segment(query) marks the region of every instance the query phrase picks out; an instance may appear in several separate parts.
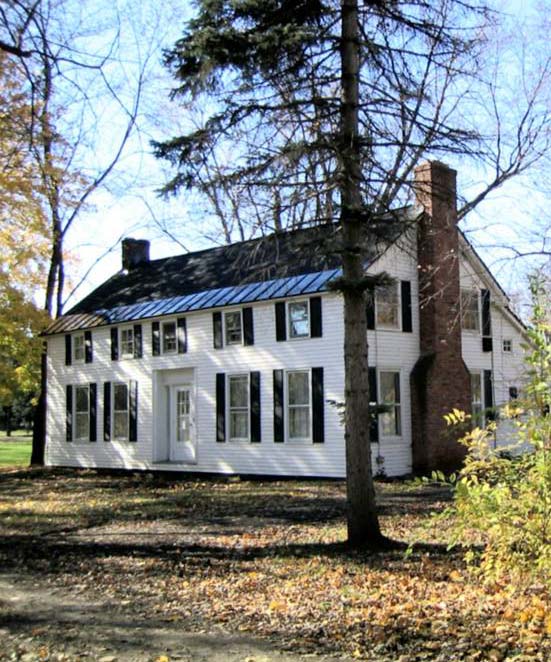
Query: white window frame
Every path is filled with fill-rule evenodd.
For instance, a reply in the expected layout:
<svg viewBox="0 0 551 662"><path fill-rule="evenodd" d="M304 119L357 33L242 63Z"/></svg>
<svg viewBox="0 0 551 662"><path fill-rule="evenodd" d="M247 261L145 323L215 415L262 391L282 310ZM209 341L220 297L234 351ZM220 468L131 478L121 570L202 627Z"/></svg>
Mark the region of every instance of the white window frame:
<svg viewBox="0 0 551 662"><path fill-rule="evenodd" d="M473 426L482 427L485 425L485 417L483 414L485 408L484 397L484 390L483 375L482 371L470 371L471 379L471 409L473 424ZM476 380L478 384L480 395L479 401L474 399L473 386L473 381ZM475 406L479 408L475 412Z"/></svg>
<svg viewBox="0 0 551 662"><path fill-rule="evenodd" d="M312 399L311 369L299 369L285 370L284 394L285 402L285 436L288 442L297 443L312 442L312 426L313 422ZM289 401L289 375L298 373L307 374L308 396L308 405L291 405ZM307 437L291 437L290 424L290 408L304 408L308 407L308 413L309 421Z"/></svg>
<svg viewBox="0 0 551 662"><path fill-rule="evenodd" d="M375 288L375 294L374 298L375 308L374 312L375 316L375 328L387 331L402 331L402 319L401 290L400 283L397 281L388 285L388 289L395 287L397 294L397 321L396 325L390 324L380 323L378 318L379 310L379 292L383 289L387 289L380 286Z"/></svg>
<svg viewBox="0 0 551 662"><path fill-rule="evenodd" d="M160 323L160 336L161 354L165 355L178 354L178 326L176 320L166 320ZM166 349L165 344L165 327L168 327L170 325L174 325L174 349Z"/></svg>
<svg viewBox="0 0 551 662"><path fill-rule="evenodd" d="M311 337L311 327L310 304L309 299L302 299L298 300L286 301L286 313L287 337L291 340L303 340ZM295 335L292 334L292 330L291 307L300 304L306 304L308 330L307 334Z"/></svg>
<svg viewBox="0 0 551 662"><path fill-rule="evenodd" d="M80 333L72 335L72 358L74 363L84 363L86 355L86 344L85 337L84 333ZM81 346L82 352L82 356L77 356L77 340L82 340L82 344Z"/></svg>
<svg viewBox="0 0 551 662"><path fill-rule="evenodd" d="M72 386L73 390L73 440L76 442L85 442L90 440L90 388L88 384L76 384ZM82 389L86 391L86 399L87 407L86 412L77 412L77 389ZM78 436L78 427L77 420L79 415L81 416L86 415L86 430L84 436Z"/></svg>
<svg viewBox="0 0 551 662"><path fill-rule="evenodd" d="M224 311L222 316L223 320L223 332L224 344L225 346L238 345L242 345L244 336L243 321L243 316L242 309L235 309L233 310ZM229 341L228 339L227 316L238 314L240 319L240 340L235 340Z"/></svg>
<svg viewBox="0 0 551 662"><path fill-rule="evenodd" d="M111 417L112 439L115 441L128 441L130 434L130 387L128 383L120 381L118 382L113 382L111 389ZM126 410L119 410L115 410L115 391L117 386L122 386L126 387ZM121 412L126 411L126 436L122 437L115 434L116 427L115 418L116 413L123 413Z"/></svg>
<svg viewBox="0 0 551 662"><path fill-rule="evenodd" d="M403 388L402 386L403 382L401 369L388 367L383 367L377 369L377 380L378 404L382 406L386 405L390 405L394 410L395 421L398 420L399 433L385 434L382 419L386 413L379 413L379 435L380 439L392 439L399 440L403 439L404 432L403 409L403 399L402 394ZM382 373L398 374L398 401L394 400L391 404L383 401L382 392Z"/></svg>
<svg viewBox="0 0 551 662"><path fill-rule="evenodd" d="M504 338L502 341L502 351L505 353L512 353L513 351L513 340L508 338Z"/></svg>
<svg viewBox="0 0 551 662"><path fill-rule="evenodd" d="M460 303L461 325L461 330L468 333L480 335L482 326L481 323L481 311L480 292L474 288L468 288L462 287L460 290ZM468 327L464 327L465 316L464 297L467 293L471 298L476 298L477 305L476 324L476 328Z"/></svg>
<svg viewBox="0 0 551 662"><path fill-rule="evenodd" d="M226 376L226 415L228 435L229 442L250 442L251 413L250 400L250 373L231 373ZM231 407L231 381L236 378L241 379L245 378L247 387L247 402L246 407ZM232 430L231 417L232 411L238 411L242 412L246 409L247 416L247 437L232 437L231 434Z"/></svg>
<svg viewBox="0 0 551 662"><path fill-rule="evenodd" d="M135 348L135 337L134 330L133 326L127 326L119 328L119 359L127 359L134 358ZM131 352L124 352L123 348L124 344L123 338L123 334L130 332L132 336L131 346L132 348Z"/></svg>

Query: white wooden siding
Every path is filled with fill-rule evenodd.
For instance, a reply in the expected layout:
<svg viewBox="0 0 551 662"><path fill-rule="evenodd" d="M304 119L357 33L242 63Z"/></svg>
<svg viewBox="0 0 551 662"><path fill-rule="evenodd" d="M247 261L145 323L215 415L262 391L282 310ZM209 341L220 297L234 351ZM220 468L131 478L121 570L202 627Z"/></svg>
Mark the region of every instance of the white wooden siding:
<svg viewBox="0 0 551 662"><path fill-rule="evenodd" d="M212 310L187 314L188 352L152 357L151 320L142 322L143 358L111 361L110 327L93 329L93 363L65 366L65 346L63 334L48 339L48 395L46 463L50 465L204 472L331 477L345 477L344 435L337 410L325 402L325 444L295 442L273 443L273 370L324 367L324 400L343 401L343 319L342 300L337 294L322 294L323 337L276 342L274 301L253 304L255 345L251 346L233 345L219 349L213 349ZM368 271L373 274L385 271L397 279L411 281L413 333L388 330L368 331L369 364L380 370L400 371L402 431L401 438L381 439L372 448L373 470L393 477L411 472L411 401L409 377L419 355L418 278L414 242L408 240L405 247L392 246ZM261 443L229 442L216 442L215 373L249 372L255 370L261 373ZM166 455L166 425L162 423L163 398L153 386L169 378L175 370L184 371L195 384L197 451L196 464L176 464L157 461ZM492 307L493 353L482 353L480 334L463 334L463 356L469 370L493 369L497 403L506 401L509 387L520 375L520 334L498 308ZM107 381L127 381L131 379L138 382L138 442L103 441L103 384ZM65 437L65 385L97 382L98 394L97 412L98 442L66 442ZM461 267L461 282L483 286L478 276L463 259ZM513 339L513 356L503 356L501 350L503 336Z"/></svg>

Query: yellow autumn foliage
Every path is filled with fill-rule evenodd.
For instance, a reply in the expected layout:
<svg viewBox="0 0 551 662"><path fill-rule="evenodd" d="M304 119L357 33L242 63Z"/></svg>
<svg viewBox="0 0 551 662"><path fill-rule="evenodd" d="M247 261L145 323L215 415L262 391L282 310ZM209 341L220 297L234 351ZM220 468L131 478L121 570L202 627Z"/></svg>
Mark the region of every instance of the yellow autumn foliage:
<svg viewBox="0 0 551 662"><path fill-rule="evenodd" d="M22 79L14 63L4 53L0 58L0 406L8 404L18 392L33 392L38 382L41 343L37 335L47 322L47 317L37 304L36 299L44 280L50 242L47 219L42 206L40 178L31 158L29 131L31 108Z"/></svg>

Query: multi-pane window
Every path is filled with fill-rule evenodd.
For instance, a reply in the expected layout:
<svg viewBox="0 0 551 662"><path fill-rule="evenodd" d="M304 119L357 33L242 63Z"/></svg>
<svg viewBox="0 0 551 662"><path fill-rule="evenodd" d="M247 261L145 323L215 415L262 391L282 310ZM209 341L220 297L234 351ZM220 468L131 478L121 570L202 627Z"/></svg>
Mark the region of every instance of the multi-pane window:
<svg viewBox="0 0 551 662"><path fill-rule="evenodd" d="M380 387L380 403L388 409L380 415L381 434L386 437L393 436L401 436L402 432L401 427L401 408L400 385L400 373L397 371L381 371L379 375Z"/></svg>
<svg viewBox="0 0 551 662"><path fill-rule="evenodd" d="M309 371L293 371L287 373L288 435L289 439L308 439L311 435L311 404L310 381L310 375Z"/></svg>
<svg viewBox="0 0 551 662"><path fill-rule="evenodd" d="M386 328L399 328L399 312L400 304L398 286L396 282L376 289L375 303L376 307L376 326Z"/></svg>
<svg viewBox="0 0 551 662"><path fill-rule="evenodd" d="M310 333L309 306L309 301L300 301L298 302L289 302L288 307L289 333L289 338L295 338L308 337Z"/></svg>
<svg viewBox="0 0 551 662"><path fill-rule="evenodd" d="M229 435L231 440L248 440L249 436L249 379L248 375L231 375L228 377L229 405Z"/></svg>
<svg viewBox="0 0 551 662"><path fill-rule="evenodd" d="M90 423L89 398L89 386L74 386L74 415L75 419L74 438L76 440L85 440L89 439Z"/></svg>
<svg viewBox="0 0 551 662"><path fill-rule="evenodd" d="M120 331L120 337L121 357L124 358L134 357L134 332L132 327L127 328L122 328Z"/></svg>
<svg viewBox="0 0 551 662"><path fill-rule="evenodd" d="M461 311L462 329L472 331L480 331L479 300L478 291L469 289L461 289Z"/></svg>
<svg viewBox="0 0 551 662"><path fill-rule="evenodd" d="M225 331L225 337L226 345L235 344L242 344L242 318L241 311L233 311L224 313Z"/></svg>
<svg viewBox="0 0 551 662"><path fill-rule="evenodd" d="M507 352L508 353L512 352L512 340L510 339L504 339L503 342L503 352Z"/></svg>
<svg viewBox="0 0 551 662"><path fill-rule="evenodd" d="M177 337L176 322L166 322L162 324L162 349L163 353L175 353L177 350Z"/></svg>
<svg viewBox="0 0 551 662"><path fill-rule="evenodd" d="M482 411L483 407L482 398L482 390L481 375L478 371L470 374L471 382L471 407L472 419L475 425L483 425L482 416Z"/></svg>
<svg viewBox="0 0 551 662"><path fill-rule="evenodd" d="M73 336L73 358L74 362L84 362L85 358L85 339L84 334L78 334Z"/></svg>
<svg viewBox="0 0 551 662"><path fill-rule="evenodd" d="M124 440L129 439L129 392L127 384L123 383L114 383L113 388L112 410L113 416L113 439Z"/></svg>

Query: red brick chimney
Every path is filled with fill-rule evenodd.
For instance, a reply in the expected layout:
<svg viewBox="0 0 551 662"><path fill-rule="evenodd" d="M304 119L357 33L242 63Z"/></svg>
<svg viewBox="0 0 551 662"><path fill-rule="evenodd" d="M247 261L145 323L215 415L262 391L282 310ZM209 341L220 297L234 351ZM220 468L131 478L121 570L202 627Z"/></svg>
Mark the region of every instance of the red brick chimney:
<svg viewBox="0 0 551 662"><path fill-rule="evenodd" d="M418 223L417 239L418 243L420 346L420 357L411 374L413 441L413 471L425 473L435 469L447 471L457 469L464 457L466 449L457 442L458 432L445 424L444 416L454 408L471 412L470 375L462 359L461 344L459 260L456 199L456 171L437 161L422 163L415 171L415 185L417 201L422 211Z"/></svg>

